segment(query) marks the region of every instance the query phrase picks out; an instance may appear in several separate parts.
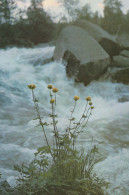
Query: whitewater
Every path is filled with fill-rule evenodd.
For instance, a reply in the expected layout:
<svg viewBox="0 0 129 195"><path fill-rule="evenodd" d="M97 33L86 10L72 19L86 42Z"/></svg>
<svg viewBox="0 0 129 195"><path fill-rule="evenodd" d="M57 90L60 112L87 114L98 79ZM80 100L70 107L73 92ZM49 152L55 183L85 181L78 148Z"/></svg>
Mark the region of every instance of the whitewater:
<svg viewBox="0 0 129 195"><path fill-rule="evenodd" d="M70 110L72 109L74 102L73 98L75 95L80 96L75 114L76 118L80 116L84 107L86 96L91 96L95 108L87 126L83 133L81 133L77 142L77 147L83 146L85 149L92 147L95 143L99 149L99 154L104 159L95 166L94 170L99 177L103 178L110 183L105 193L111 195L128 195L129 191L129 85L125 85L120 83L113 83L109 80L92 81L87 87L80 83L75 83L73 78L68 78L65 69L65 65L61 62L55 62L55 61L43 64L45 61L53 56L54 46L47 46L28 49L24 48L9 48L5 50L3 49L0 50L0 173L2 173L2 180L6 179L10 185L14 185L19 174L13 169L15 164L29 163L34 157L34 153L37 148L45 144L45 140L43 136L42 131L38 124L38 120L33 120L36 116L32 99L31 90L28 89L27 85L33 83L38 87L35 90L35 94L40 103L39 104L41 115L47 118L50 112L50 103L49 92L47 88L48 83L60 89L57 95L57 102L58 124L60 131L63 131L66 124L68 124L68 120L70 116ZM49 138L49 142L51 142L52 129L46 129Z"/></svg>

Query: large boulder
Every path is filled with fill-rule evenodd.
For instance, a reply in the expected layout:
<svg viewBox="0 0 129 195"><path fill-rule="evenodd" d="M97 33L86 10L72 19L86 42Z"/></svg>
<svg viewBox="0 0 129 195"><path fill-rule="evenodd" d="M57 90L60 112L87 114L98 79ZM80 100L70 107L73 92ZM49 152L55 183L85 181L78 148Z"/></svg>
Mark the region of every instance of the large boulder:
<svg viewBox="0 0 129 195"><path fill-rule="evenodd" d="M115 55L119 54L120 50L121 52L121 47L120 47L118 42L117 44L117 37L114 35L112 35L107 32L97 25L90 22L86 20L79 20L74 23L74 24L82 28L88 32L90 36L92 36L104 49L111 57Z"/></svg>
<svg viewBox="0 0 129 195"><path fill-rule="evenodd" d="M113 60L111 64L112 67L116 67L125 68L129 68L129 58L127 57L126 57L119 55L120 56L115 56L114 55Z"/></svg>
<svg viewBox="0 0 129 195"><path fill-rule="evenodd" d="M109 56L104 50L97 42L97 41L92 38L87 32L79 27L77 27L73 25L72 25L63 29L59 36L54 53L54 60L58 60L63 59L68 62L67 63L67 73L70 75L75 75L78 81L83 82L88 85L92 80L94 80L98 78L107 70L108 66L110 63L110 58Z"/></svg>

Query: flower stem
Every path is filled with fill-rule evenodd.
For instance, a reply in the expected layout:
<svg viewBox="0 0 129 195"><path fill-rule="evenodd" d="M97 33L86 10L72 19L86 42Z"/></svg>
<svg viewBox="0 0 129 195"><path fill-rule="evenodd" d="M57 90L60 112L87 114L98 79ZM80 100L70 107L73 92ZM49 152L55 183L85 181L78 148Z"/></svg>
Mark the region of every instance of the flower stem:
<svg viewBox="0 0 129 195"><path fill-rule="evenodd" d="M36 104L36 99L33 89L32 90L32 94L33 100L37 114L39 121L40 124L42 128L45 138L48 148L49 146L50 152L50 153L55 163L55 159L52 153L51 148L48 141L45 131L44 126L42 122L42 121L39 111L38 104Z"/></svg>
<svg viewBox="0 0 129 195"><path fill-rule="evenodd" d="M72 118L76 105L76 100L74 106L74 107L72 111L71 112L70 121L68 131L69 129L69 134L70 132L71 124Z"/></svg>

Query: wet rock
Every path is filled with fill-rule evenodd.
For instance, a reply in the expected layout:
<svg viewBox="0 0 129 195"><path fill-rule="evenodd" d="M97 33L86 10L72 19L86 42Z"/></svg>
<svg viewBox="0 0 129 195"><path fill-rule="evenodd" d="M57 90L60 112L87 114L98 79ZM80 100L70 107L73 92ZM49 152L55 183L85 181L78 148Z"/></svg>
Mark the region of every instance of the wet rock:
<svg viewBox="0 0 129 195"><path fill-rule="evenodd" d="M125 49L129 50L129 34L122 34L117 36L117 41L121 48L122 47L124 49Z"/></svg>
<svg viewBox="0 0 129 195"><path fill-rule="evenodd" d="M113 80L117 81L119 83L129 84L129 68L121 69L118 68L118 71L116 68L114 72L114 70L112 71L110 70L111 75Z"/></svg>
<svg viewBox="0 0 129 195"><path fill-rule="evenodd" d="M107 32L97 25L90 22L86 20L78 20L80 21L76 21L75 24L76 25L82 28L87 32L89 33L89 35L93 37L103 48L111 57L115 55L118 55L120 53L121 49L121 48L118 42L117 41L117 37L114 35L112 35Z"/></svg>
<svg viewBox="0 0 129 195"><path fill-rule="evenodd" d="M129 68L129 58L127 57L126 57L119 55L120 56L115 56L114 55L113 60L111 64L112 67L116 67L125 68Z"/></svg>
<svg viewBox="0 0 129 195"><path fill-rule="evenodd" d="M120 54L121 56L128 57L129 59L129 51L127 50L123 50Z"/></svg>
<svg viewBox="0 0 129 195"><path fill-rule="evenodd" d="M63 59L67 62L67 72L69 76L74 75L79 82L83 82L87 85L88 84L93 80L97 79L107 70L108 66L110 63L110 57L98 43L95 39L94 39L84 30L80 28L73 25L72 25L63 29L59 36L54 53L54 57L53 55L54 60L58 60Z"/></svg>
<svg viewBox="0 0 129 195"><path fill-rule="evenodd" d="M119 98L118 101L119 102L128 102L129 101L129 97L124 96L124 97Z"/></svg>

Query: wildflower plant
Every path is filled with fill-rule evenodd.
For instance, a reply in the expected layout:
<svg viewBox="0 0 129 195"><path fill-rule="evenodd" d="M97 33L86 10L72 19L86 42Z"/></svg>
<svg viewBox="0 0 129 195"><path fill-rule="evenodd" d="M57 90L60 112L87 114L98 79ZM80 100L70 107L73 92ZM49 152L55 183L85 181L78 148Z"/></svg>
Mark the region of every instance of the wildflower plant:
<svg viewBox="0 0 129 195"><path fill-rule="evenodd" d="M42 129L46 143L46 145L39 148L35 154L34 160L27 166L23 165L22 167L16 166L15 165L15 169L21 173L21 177L19 179L19 185L17 186L18 190L24 194L44 195L46 194L55 195L92 195L96 194L100 195L104 194L102 188L102 186L106 184L101 180L94 174L92 170L94 166L98 161L95 157L95 155L98 151L96 146L95 146L85 154L84 148L78 152L76 145L76 140L80 133L82 133L86 126L94 108L91 101L91 97L89 96L85 98L85 106L80 119L76 120L73 116L80 98L79 96L73 96L74 103L69 120L68 126L64 129L64 133L61 133L58 127L58 122L57 118L56 109L57 99L55 94L59 92L58 88L53 87L53 85L48 85L47 87L49 91L50 98L51 112L48 116L51 118L51 122L47 123L41 116L39 110L38 101L35 95L34 91L36 87L33 83L27 86L32 91L32 95L35 108L37 114L37 118ZM46 130L49 126L53 126L53 143L50 143L47 135ZM49 154L52 158L47 158Z"/></svg>

